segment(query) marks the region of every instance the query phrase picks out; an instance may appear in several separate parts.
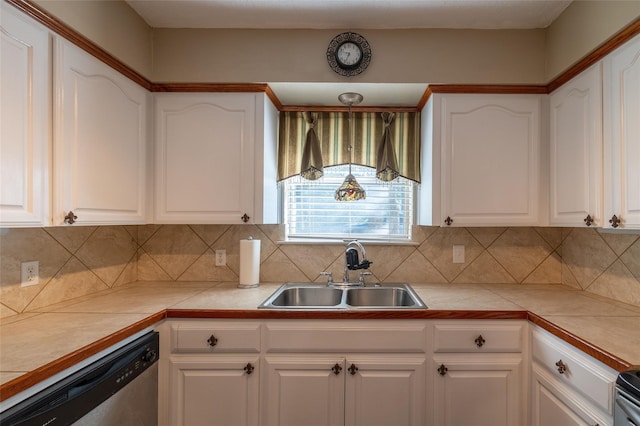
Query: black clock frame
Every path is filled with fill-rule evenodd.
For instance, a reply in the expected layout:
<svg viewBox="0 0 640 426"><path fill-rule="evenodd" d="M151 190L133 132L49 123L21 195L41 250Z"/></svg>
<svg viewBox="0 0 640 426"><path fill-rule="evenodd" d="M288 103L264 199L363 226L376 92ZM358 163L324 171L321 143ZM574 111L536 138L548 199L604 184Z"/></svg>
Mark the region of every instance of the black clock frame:
<svg viewBox="0 0 640 426"><path fill-rule="evenodd" d="M329 44L326 55L329 65L334 72L344 76L354 76L360 74L369 66L372 56L371 47L365 38L360 34L352 32L344 32L333 38ZM337 54L339 47L348 42L356 44L360 49L362 53L361 59L356 64L348 66L339 63L337 59Z"/></svg>

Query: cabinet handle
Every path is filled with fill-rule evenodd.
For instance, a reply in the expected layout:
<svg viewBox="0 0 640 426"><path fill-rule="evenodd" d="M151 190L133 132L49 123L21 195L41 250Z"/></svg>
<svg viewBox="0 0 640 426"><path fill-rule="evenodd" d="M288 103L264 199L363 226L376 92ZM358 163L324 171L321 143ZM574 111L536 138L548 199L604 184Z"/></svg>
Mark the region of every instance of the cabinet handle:
<svg viewBox="0 0 640 426"><path fill-rule="evenodd" d="M339 375L342 369L342 367L337 363L332 367L332 371L335 375Z"/></svg>
<svg viewBox="0 0 640 426"><path fill-rule="evenodd" d="M567 371L567 367L565 363L561 360L559 360L555 365L557 366L557 370L559 374L563 374Z"/></svg>
<svg viewBox="0 0 640 426"><path fill-rule="evenodd" d="M69 211L67 215L64 218L64 222L71 225L71 224L75 223L78 218L72 211Z"/></svg>
<svg viewBox="0 0 640 426"><path fill-rule="evenodd" d="M449 226L453 223L453 219L451 219L448 215L447 218L443 221L445 222L447 226Z"/></svg>
<svg viewBox="0 0 640 426"><path fill-rule="evenodd" d="M217 345L218 341L218 339L212 334L207 340L207 342L210 347L214 347Z"/></svg>
<svg viewBox="0 0 640 426"><path fill-rule="evenodd" d="M439 368L437 369L438 373L442 376L446 375L447 371L448 373L448 368L443 365L445 364L441 364Z"/></svg>
<svg viewBox="0 0 640 426"><path fill-rule="evenodd" d="M254 367L251 363L247 363L247 364L243 369L247 375L251 375L255 368Z"/></svg>
<svg viewBox="0 0 640 426"><path fill-rule="evenodd" d="M358 367L354 365L356 364L351 364L351 365L348 369L348 370L351 375L355 375L357 373L358 369Z"/></svg>
<svg viewBox="0 0 640 426"><path fill-rule="evenodd" d="M609 221L610 225L611 223L613 228L617 228L620 224L621 220L615 215L613 215L611 219Z"/></svg>
<svg viewBox="0 0 640 426"><path fill-rule="evenodd" d="M483 337L484 336L480 335L475 339L475 342L478 348L480 348L484 345L486 341Z"/></svg>
<svg viewBox="0 0 640 426"><path fill-rule="evenodd" d="M594 220L590 215L586 215L588 216L584 219L586 226L591 226L591 225L594 221Z"/></svg>
<svg viewBox="0 0 640 426"><path fill-rule="evenodd" d="M250 217L245 213L241 218L244 223L247 223L249 221Z"/></svg>

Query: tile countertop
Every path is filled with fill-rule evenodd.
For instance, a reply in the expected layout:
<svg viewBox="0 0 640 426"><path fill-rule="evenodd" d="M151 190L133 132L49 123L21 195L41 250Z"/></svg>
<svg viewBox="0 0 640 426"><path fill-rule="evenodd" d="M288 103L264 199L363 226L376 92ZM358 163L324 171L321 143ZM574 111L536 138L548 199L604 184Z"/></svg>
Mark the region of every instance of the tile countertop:
<svg viewBox="0 0 640 426"><path fill-rule="evenodd" d="M139 282L75 299L35 311L2 319L0 323L0 400L4 400L141 330L157 323L167 317L210 318L351 318L382 319L387 318L464 319L517 318L527 319L541 326L618 370L640 367L640 308L560 285L419 284L412 284L413 288L430 309L422 311L290 311L258 310L257 306L281 285L272 282L252 289L239 289L235 283L159 282Z"/></svg>

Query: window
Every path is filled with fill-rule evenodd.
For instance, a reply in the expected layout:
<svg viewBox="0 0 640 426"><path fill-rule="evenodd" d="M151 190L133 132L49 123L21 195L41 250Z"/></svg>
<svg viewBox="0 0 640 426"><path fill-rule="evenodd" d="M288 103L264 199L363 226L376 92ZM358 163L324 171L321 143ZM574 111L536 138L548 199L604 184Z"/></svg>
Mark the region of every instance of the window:
<svg viewBox="0 0 640 426"><path fill-rule="evenodd" d="M324 177L315 181L309 181L296 176L283 180L283 214L288 239L309 238L343 239L348 238L406 241L411 239L411 227L413 223L415 182L399 177L391 182L383 182L376 179L374 168L356 165L352 165L352 173L367 193L366 199L352 202L339 202L334 199L335 190L340 186L348 172L348 165L324 167Z"/></svg>

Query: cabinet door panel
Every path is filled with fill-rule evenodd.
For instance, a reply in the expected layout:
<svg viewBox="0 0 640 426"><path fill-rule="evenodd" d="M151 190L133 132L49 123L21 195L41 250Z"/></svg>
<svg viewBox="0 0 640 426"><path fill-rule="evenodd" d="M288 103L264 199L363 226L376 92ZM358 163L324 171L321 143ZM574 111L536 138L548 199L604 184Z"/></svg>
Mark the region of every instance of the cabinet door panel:
<svg viewBox="0 0 640 426"><path fill-rule="evenodd" d="M241 426L258 425L258 399L259 385L258 370L248 374L242 369L249 361L255 368L258 364L258 358L244 358L240 359L203 357L191 356L193 357L170 357L170 405L171 424L175 425L196 426L200 425L221 426L236 425Z"/></svg>
<svg viewBox="0 0 640 426"><path fill-rule="evenodd" d="M147 104L149 95L145 89L127 79L109 67L66 41L58 40L56 47L56 89L57 105L55 117L56 130L54 143L55 155L54 173L55 179L54 214L54 224L62 224L64 215L72 210L77 216L77 223L83 224L146 223L146 182Z"/></svg>
<svg viewBox="0 0 640 426"><path fill-rule="evenodd" d="M50 59L49 36L46 29L31 21L6 3L2 1L1 23L0 72L2 93L0 111L0 226L42 226L48 224L49 204L49 144L50 84L49 69Z"/></svg>
<svg viewBox="0 0 640 426"><path fill-rule="evenodd" d="M454 225L518 225L539 224L541 163L540 140L540 98L536 96L453 95L442 98L442 114L441 118L443 179L443 217L452 217Z"/></svg>
<svg viewBox="0 0 640 426"><path fill-rule="evenodd" d="M347 360L345 416L346 425L361 426L384 426L388 425L401 426L416 426L423 425L425 420L425 357L380 356L372 355L370 356L350 356ZM353 375L349 371L352 364L359 369Z"/></svg>
<svg viewBox="0 0 640 426"><path fill-rule="evenodd" d="M640 87L640 35L636 37L608 56L604 62L604 99L605 117L604 121L605 189L605 226L612 227L607 221L615 214L621 219L622 228L640 229L640 168L637 163L640 156Z"/></svg>
<svg viewBox="0 0 640 426"><path fill-rule="evenodd" d="M333 356L318 357L312 356L300 356L298 357L267 357L264 362L265 379L262 391L263 423L267 425L280 426L338 426L344 424L344 383L346 371L344 367L344 358ZM342 370L337 375L331 370L337 363Z"/></svg>

